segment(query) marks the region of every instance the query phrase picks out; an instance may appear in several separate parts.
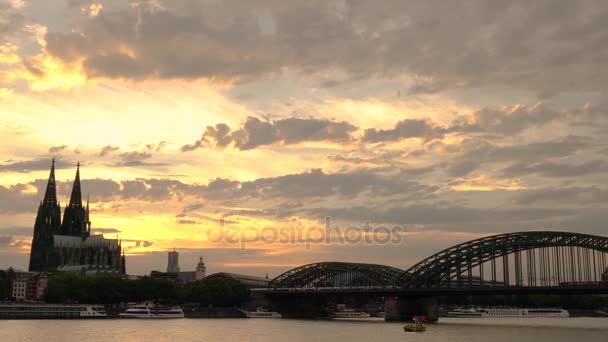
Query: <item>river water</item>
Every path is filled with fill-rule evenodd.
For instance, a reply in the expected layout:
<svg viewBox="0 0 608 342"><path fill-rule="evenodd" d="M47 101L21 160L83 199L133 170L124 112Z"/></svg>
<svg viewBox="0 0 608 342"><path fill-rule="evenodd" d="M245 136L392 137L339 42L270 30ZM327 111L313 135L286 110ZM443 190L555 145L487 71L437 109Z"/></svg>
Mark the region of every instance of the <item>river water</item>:
<svg viewBox="0 0 608 342"><path fill-rule="evenodd" d="M370 341L379 342L402 341L448 341L452 342L475 341L491 342L495 341L540 342L577 341L577 342L608 341L608 318L551 318L501 319L442 318L439 323L428 325L425 333L404 333L401 323L388 323L378 319L347 321L272 319L189 319L167 320L124 320L119 319L97 320L16 320L0 321L0 341L42 341L46 342L65 341L106 342L199 341L283 341L293 342L306 341Z"/></svg>

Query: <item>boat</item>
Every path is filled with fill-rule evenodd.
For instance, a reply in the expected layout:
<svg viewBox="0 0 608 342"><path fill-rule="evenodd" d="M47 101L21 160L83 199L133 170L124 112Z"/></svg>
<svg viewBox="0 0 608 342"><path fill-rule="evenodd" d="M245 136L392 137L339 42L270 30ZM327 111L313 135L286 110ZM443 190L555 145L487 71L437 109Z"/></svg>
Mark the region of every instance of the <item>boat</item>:
<svg viewBox="0 0 608 342"><path fill-rule="evenodd" d="M73 304L39 304L7 303L2 303L0 306L0 319L96 319L107 318L107 314L103 305Z"/></svg>
<svg viewBox="0 0 608 342"><path fill-rule="evenodd" d="M247 318L282 318L282 316L280 313L273 311L267 311L264 307L260 306L256 308L256 311L252 311L240 310L243 314L244 313Z"/></svg>
<svg viewBox="0 0 608 342"><path fill-rule="evenodd" d="M475 318L481 318L483 314L475 309L456 309L454 310L448 311L444 313L442 313L442 316L447 317L456 317Z"/></svg>
<svg viewBox="0 0 608 342"><path fill-rule="evenodd" d="M165 306L156 304L148 303L130 305L125 311L119 314L119 318L130 318L153 319L175 319L184 318L184 314L182 310L179 306Z"/></svg>
<svg viewBox="0 0 608 342"><path fill-rule="evenodd" d="M426 331L426 326L425 326L421 324L408 324L403 327L403 328L405 332L422 332Z"/></svg>
<svg viewBox="0 0 608 342"><path fill-rule="evenodd" d="M369 318L372 316L368 313L363 311L358 311L351 309L346 308L344 304L338 304L335 311L328 312L329 317L333 319L350 319Z"/></svg>
<svg viewBox="0 0 608 342"><path fill-rule="evenodd" d="M369 314L373 317L384 318L385 318L385 312L383 311L376 311L378 312L373 312Z"/></svg>
<svg viewBox="0 0 608 342"><path fill-rule="evenodd" d="M500 318L523 318L546 317L569 317L569 311L559 308L520 308L498 307L494 308L486 307L477 307L479 308L463 309L457 309L448 311L442 316L447 317L488 318L489 317Z"/></svg>

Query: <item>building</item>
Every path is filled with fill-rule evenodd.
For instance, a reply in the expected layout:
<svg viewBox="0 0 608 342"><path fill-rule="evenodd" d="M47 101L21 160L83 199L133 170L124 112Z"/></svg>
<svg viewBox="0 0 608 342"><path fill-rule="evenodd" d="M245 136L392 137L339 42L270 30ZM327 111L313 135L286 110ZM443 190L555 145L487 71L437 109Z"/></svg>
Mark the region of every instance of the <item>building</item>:
<svg viewBox="0 0 608 342"><path fill-rule="evenodd" d="M29 272L43 272L54 270L84 274L124 274L125 268L124 254L121 257L121 242L117 239L106 239L101 235L91 235L91 223L89 217L89 203L83 206L82 199L79 166L78 166L69 202L64 211L63 220L61 220L61 207L56 194L55 168L53 159L44 199L40 203L35 223L30 255Z"/></svg>
<svg viewBox="0 0 608 342"><path fill-rule="evenodd" d="M29 299L39 299L43 298L48 284L48 277L46 273L37 273L31 277L28 282L26 298Z"/></svg>
<svg viewBox="0 0 608 342"><path fill-rule="evenodd" d="M46 289L48 282L48 278L46 273L17 271L15 274L15 278L12 284L11 295L13 298L21 300L33 300L42 298Z"/></svg>
<svg viewBox="0 0 608 342"><path fill-rule="evenodd" d="M177 280L184 283L197 281L203 279L206 273L206 268L201 256L198 264L195 271L180 271L180 268L178 266L178 252L174 251L168 253L168 263L167 272L151 271L150 276L158 278L172 279Z"/></svg>
<svg viewBox="0 0 608 342"><path fill-rule="evenodd" d="M178 252L174 250L175 251L172 251L168 252L168 260L167 273L179 273L179 256Z"/></svg>
<svg viewBox="0 0 608 342"><path fill-rule="evenodd" d="M27 279L15 279L12 284L12 297L16 299L24 299L26 298L27 290Z"/></svg>
<svg viewBox="0 0 608 342"><path fill-rule="evenodd" d="M206 269L202 256L201 256L197 265L195 273L195 280L200 280L204 278L206 274Z"/></svg>

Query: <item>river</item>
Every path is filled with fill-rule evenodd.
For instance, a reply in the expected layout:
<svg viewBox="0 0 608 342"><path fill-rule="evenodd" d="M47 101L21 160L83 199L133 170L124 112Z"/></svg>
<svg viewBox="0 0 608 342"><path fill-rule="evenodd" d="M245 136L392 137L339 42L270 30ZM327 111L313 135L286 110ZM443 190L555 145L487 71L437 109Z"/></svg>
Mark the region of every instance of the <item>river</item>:
<svg viewBox="0 0 608 342"><path fill-rule="evenodd" d="M379 342L402 341L447 341L454 342L493 341L540 342L577 341L584 342L599 341L608 342L608 318L546 318L508 319L442 318L438 324L429 324L426 333L405 333L400 323L388 323L377 319L349 321L273 319L203 319L157 320L124 320L119 319L97 320L12 320L0 321L0 341L42 341L46 342L67 341L106 342L119 341L123 342L240 341L286 341L290 342L309 341L370 341Z"/></svg>

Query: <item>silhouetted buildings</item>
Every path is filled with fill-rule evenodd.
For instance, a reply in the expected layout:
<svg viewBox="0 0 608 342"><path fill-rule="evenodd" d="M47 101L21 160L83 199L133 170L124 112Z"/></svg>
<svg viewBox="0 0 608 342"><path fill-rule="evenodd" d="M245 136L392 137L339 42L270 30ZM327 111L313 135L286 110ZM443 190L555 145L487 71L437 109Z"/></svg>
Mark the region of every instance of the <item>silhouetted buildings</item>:
<svg viewBox="0 0 608 342"><path fill-rule="evenodd" d="M25 272L17 271L15 274L15 278L12 283L11 290L11 297L20 300L33 300L42 298L48 283L48 278L46 273L34 272Z"/></svg>
<svg viewBox="0 0 608 342"><path fill-rule="evenodd" d="M179 273L179 254L176 250L168 252L168 260L167 273Z"/></svg>
<svg viewBox="0 0 608 342"><path fill-rule="evenodd" d="M106 239L101 235L90 235L91 223L89 217L89 203L83 206L82 199L79 166L78 166L69 202L64 211L63 221L61 221L61 208L56 195L55 169L53 160L49 178L44 198L40 203L35 223L30 256L29 271L42 272L54 270L84 274L125 274L126 269L124 253L121 257L121 242L117 239Z"/></svg>
<svg viewBox="0 0 608 342"><path fill-rule="evenodd" d="M200 280L204 278L206 275L206 269L202 256L201 256L197 265L195 273L195 278L196 280Z"/></svg>
<svg viewBox="0 0 608 342"><path fill-rule="evenodd" d="M191 282L200 280L204 278L206 274L206 268L201 255L195 271L180 271L179 264L178 265L179 257L179 253L176 251L169 251L168 254L168 264L167 268L168 272L151 271L150 275L151 277L171 279L177 280L183 282Z"/></svg>

